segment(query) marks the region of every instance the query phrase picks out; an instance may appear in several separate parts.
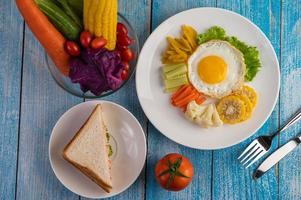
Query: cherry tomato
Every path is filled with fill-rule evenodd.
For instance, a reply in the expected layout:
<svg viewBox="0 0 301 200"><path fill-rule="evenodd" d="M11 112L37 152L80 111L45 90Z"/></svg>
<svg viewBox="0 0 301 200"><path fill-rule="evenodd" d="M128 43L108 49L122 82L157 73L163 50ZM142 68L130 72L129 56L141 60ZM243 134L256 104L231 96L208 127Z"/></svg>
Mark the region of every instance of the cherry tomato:
<svg viewBox="0 0 301 200"><path fill-rule="evenodd" d="M132 39L130 38L126 35L122 35L118 34L117 37L117 43L122 46L128 46L132 43Z"/></svg>
<svg viewBox="0 0 301 200"><path fill-rule="evenodd" d="M121 51L121 55L122 61L127 61L127 62L131 61L134 57L134 54L131 49L127 49L123 51Z"/></svg>
<svg viewBox="0 0 301 200"><path fill-rule="evenodd" d="M101 37L96 37L98 38L94 38L92 41L90 47L91 45L91 48L95 49L99 49L104 47L107 43L107 40L105 38Z"/></svg>
<svg viewBox="0 0 301 200"><path fill-rule="evenodd" d="M88 48L93 38L93 35L88 31L83 31L80 35L80 40L81 44L83 47Z"/></svg>
<svg viewBox="0 0 301 200"><path fill-rule="evenodd" d="M130 67L128 62L122 61L122 65L124 66L124 70L129 71Z"/></svg>
<svg viewBox="0 0 301 200"><path fill-rule="evenodd" d="M126 80L128 76L128 71L124 69L121 74L121 78L122 80Z"/></svg>
<svg viewBox="0 0 301 200"><path fill-rule="evenodd" d="M188 158L185 157L180 154L176 153L172 153L165 156L161 159L160 159L156 165L155 170L155 174L157 182L161 185L164 189L172 191L178 191L183 189L189 185L192 180L194 174L194 170L192 165Z"/></svg>
<svg viewBox="0 0 301 200"><path fill-rule="evenodd" d="M123 51L127 49L129 47L121 45L117 43L117 49L121 51Z"/></svg>
<svg viewBox="0 0 301 200"><path fill-rule="evenodd" d="M78 44L76 42L72 41L67 41L65 44L65 48L68 54L72 56L76 56L75 57L80 55L80 48Z"/></svg>
<svg viewBox="0 0 301 200"><path fill-rule="evenodd" d="M117 33L121 35L127 35L128 33L128 31L125 25L119 22L117 25Z"/></svg>

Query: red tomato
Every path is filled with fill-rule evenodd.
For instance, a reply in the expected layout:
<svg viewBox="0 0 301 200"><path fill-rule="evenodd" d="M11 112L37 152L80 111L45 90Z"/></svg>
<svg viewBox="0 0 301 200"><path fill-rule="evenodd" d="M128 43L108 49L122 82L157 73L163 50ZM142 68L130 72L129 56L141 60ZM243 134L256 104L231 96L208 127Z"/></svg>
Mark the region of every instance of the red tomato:
<svg viewBox="0 0 301 200"><path fill-rule="evenodd" d="M121 45L117 43L117 49L121 51L123 51L127 49L129 47Z"/></svg>
<svg viewBox="0 0 301 200"><path fill-rule="evenodd" d="M123 67L124 65L124 70L129 71L130 67L128 62L122 61Z"/></svg>
<svg viewBox="0 0 301 200"><path fill-rule="evenodd" d="M78 44L76 42L72 41L67 41L65 44L65 48L68 54L72 56L76 56L75 57L80 55L80 48Z"/></svg>
<svg viewBox="0 0 301 200"><path fill-rule="evenodd" d="M128 71L127 70L123 70L121 74L121 78L122 80L126 80L128 77Z"/></svg>
<svg viewBox="0 0 301 200"><path fill-rule="evenodd" d="M192 165L188 158L185 157L180 154L176 153L172 153L165 156L160 160L158 162L156 165L155 170L155 174L157 182L165 189L172 191L178 191L183 189L189 185L192 180L194 174L194 170Z"/></svg>
<svg viewBox="0 0 301 200"><path fill-rule="evenodd" d="M107 43L107 40L105 38L101 37L96 37L98 38L94 38L92 41L90 47L91 45L91 48L95 49L99 49L104 47Z"/></svg>
<svg viewBox="0 0 301 200"><path fill-rule="evenodd" d="M121 51L121 55L122 61L127 61L127 62L131 61L134 57L134 54L131 49L127 49L123 51Z"/></svg>
<svg viewBox="0 0 301 200"><path fill-rule="evenodd" d="M80 35L80 40L81 44L83 47L88 48L93 38L93 35L88 31L83 31Z"/></svg>
<svg viewBox="0 0 301 200"><path fill-rule="evenodd" d="M128 33L128 31L125 25L119 22L117 25L117 33L121 35L127 35Z"/></svg>
<svg viewBox="0 0 301 200"><path fill-rule="evenodd" d="M130 38L126 35L122 35L118 34L117 37L117 43L122 46L128 46L132 43L132 39Z"/></svg>

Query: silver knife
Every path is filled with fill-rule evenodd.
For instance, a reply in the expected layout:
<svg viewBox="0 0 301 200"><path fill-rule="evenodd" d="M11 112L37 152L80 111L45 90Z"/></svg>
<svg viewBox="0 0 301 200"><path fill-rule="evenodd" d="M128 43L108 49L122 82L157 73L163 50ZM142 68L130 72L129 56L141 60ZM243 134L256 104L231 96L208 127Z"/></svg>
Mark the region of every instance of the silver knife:
<svg viewBox="0 0 301 200"><path fill-rule="evenodd" d="M264 160L262 164L258 167L256 171L254 172L253 177L255 180L259 178L263 175L277 163L294 149L301 143L301 134L296 137L288 142L270 155L269 157Z"/></svg>

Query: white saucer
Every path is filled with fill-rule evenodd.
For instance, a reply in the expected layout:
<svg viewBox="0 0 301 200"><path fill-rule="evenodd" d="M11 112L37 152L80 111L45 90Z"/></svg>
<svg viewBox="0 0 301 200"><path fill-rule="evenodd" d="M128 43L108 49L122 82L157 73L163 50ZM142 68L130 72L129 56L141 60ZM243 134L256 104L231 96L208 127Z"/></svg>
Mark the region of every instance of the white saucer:
<svg viewBox="0 0 301 200"><path fill-rule="evenodd" d="M64 113L53 128L49 143L49 155L51 166L56 176L64 186L73 192L79 195L90 198L105 198L114 196L124 191L134 183L143 169L146 157L146 142L145 135L141 126L136 118L128 111L124 108L114 103L106 101L89 101L76 105ZM77 169L63 159L62 154L63 149L72 138L86 120L91 113L94 107L100 103L102 104L104 119L108 127L110 133L112 137L111 141L114 153L112 157L112 173L113 189L111 193L107 193L96 185L96 184L84 175Z"/></svg>

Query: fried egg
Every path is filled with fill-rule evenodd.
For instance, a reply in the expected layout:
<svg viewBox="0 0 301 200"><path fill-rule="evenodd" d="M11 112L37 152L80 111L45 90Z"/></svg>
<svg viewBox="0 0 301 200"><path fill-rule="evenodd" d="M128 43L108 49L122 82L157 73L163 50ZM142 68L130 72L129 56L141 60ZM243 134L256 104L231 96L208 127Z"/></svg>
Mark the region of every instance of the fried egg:
<svg viewBox="0 0 301 200"><path fill-rule="evenodd" d="M229 94L233 91L238 89L243 85L246 68L243 56L243 54L229 43L225 41L217 40L211 40L211 41L201 44L190 57L188 60L188 76L191 83L198 91L203 93L211 97L217 98L221 98Z"/></svg>

